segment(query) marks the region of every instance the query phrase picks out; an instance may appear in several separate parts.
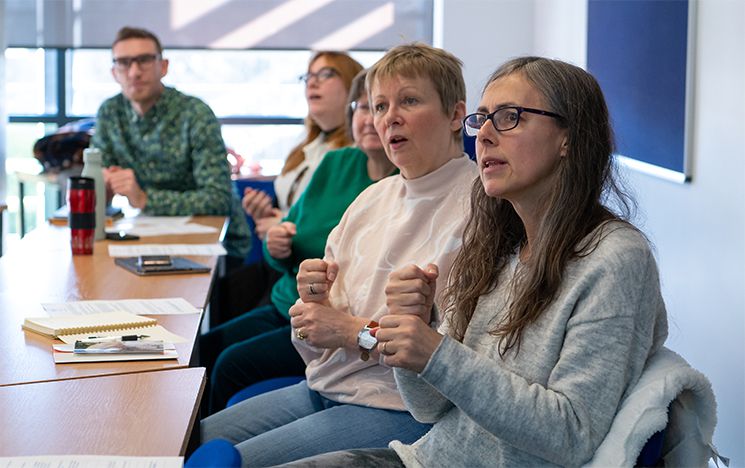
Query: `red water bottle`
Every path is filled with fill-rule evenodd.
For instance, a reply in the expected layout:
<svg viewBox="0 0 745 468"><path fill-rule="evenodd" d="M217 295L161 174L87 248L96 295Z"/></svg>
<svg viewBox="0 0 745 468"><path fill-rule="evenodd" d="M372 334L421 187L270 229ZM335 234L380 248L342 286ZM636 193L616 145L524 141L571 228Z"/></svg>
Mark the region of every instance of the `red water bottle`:
<svg viewBox="0 0 745 468"><path fill-rule="evenodd" d="M95 203L96 199L95 190L95 183L94 179L86 177L70 177L68 183L68 202L69 212L68 223L71 230L71 241L72 253L76 255L80 254L89 255L93 253L93 246L95 230Z"/></svg>

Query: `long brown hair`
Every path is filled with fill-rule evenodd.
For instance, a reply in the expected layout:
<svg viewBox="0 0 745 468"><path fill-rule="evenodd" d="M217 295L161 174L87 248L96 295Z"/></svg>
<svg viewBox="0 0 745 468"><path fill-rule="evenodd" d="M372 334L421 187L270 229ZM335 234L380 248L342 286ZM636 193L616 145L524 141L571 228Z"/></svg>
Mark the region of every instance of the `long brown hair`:
<svg viewBox="0 0 745 468"><path fill-rule="evenodd" d="M313 55L309 63L309 69L316 60L323 57L337 70L344 84L347 91L349 91L352 81L357 74L361 71L363 67L346 53L333 51L319 51ZM293 148L286 160L281 173L285 174L301 164L305 157L302 148L314 140L321 134L322 130L309 114L305 120L305 125L307 132L305 139L300 144ZM336 129L326 136L326 142L330 143L331 148L339 148L351 145L353 141L349 138L345 123L344 126Z"/></svg>
<svg viewBox="0 0 745 468"><path fill-rule="evenodd" d="M619 187L613 171L613 136L606 105L600 86L590 74L578 67L559 61L536 57L521 57L507 62L492 74L485 88L494 81L513 74L520 74L543 95L549 109L565 118L556 122L567 129L568 151L558 167L554 186L543 202L544 214L530 249L530 257L517 271L516 279L511 283L506 312L496 324L491 333L500 338L500 356L515 346L518 353L523 331L540 317L554 298L563 280L566 266L571 260L591 253L608 229L597 229L612 220L624 220L629 218L634 207L633 200ZM480 179L475 179L471 194L471 217L465 228L463 246L454 263L444 297L452 335L461 342L480 296L497 289L500 274L509 263L510 259L527 240L524 225L509 201L487 196ZM609 208L606 201L613 201L614 209Z"/></svg>

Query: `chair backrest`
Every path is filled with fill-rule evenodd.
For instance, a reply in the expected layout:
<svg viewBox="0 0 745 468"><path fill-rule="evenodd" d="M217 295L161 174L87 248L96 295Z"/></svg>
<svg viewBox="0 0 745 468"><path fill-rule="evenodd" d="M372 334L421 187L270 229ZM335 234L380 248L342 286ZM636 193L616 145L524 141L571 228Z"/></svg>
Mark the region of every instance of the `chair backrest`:
<svg viewBox="0 0 745 468"><path fill-rule="evenodd" d="M272 201L276 201L276 197L272 178L260 179L237 179L233 181L239 197L241 199L246 188L251 188L263 191L272 197ZM251 233L251 248L247 256L244 261L245 264L251 264L262 260L262 242L255 233L255 224L252 216L246 215Z"/></svg>
<svg viewBox="0 0 745 468"><path fill-rule="evenodd" d="M630 466L638 459L641 452L648 444L650 451L656 443L661 443L661 456L666 466L706 466L708 460L716 455L712 442L716 419L716 401L709 381L705 376L693 368L681 357L672 351L663 347L650 357L639 380L621 404L608 432L592 459L586 466ZM655 434L664 430L664 436Z"/></svg>
<svg viewBox="0 0 745 468"><path fill-rule="evenodd" d="M296 384L305 379L305 375L301 376L292 376L269 379L255 383L239 391L230 398L227 403L227 407L231 406L244 400L263 393Z"/></svg>
<svg viewBox="0 0 745 468"><path fill-rule="evenodd" d="M648 467L665 466L662 463L662 455L665 430L663 430L655 433L648 439L641 451L634 465L636 467Z"/></svg>
<svg viewBox="0 0 745 468"><path fill-rule="evenodd" d="M184 464L184 468L237 468L241 466L241 459L240 454L236 448L228 441L223 439L214 439L203 444L194 451Z"/></svg>
<svg viewBox="0 0 745 468"><path fill-rule="evenodd" d="M464 148L464 152L468 154L469 158L474 161L476 161L476 154L475 147L476 137L469 136L465 132L465 127L462 134L463 138Z"/></svg>

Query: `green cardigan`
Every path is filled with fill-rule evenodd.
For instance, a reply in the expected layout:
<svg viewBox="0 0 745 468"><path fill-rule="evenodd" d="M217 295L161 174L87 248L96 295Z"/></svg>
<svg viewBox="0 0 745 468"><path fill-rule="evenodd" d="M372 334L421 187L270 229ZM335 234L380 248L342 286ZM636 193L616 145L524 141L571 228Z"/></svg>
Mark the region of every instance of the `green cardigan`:
<svg viewBox="0 0 745 468"><path fill-rule="evenodd" d="M367 156L356 147L348 147L328 152L314 173L308 186L301 196L292 207L283 221L293 222L298 230L292 241L292 255L286 259L275 259L269 254L264 241L263 249L264 257L270 266L282 273L281 277L273 287L271 298L278 311L289 319L289 309L299 297L296 284L296 276L301 262L307 258L323 258L328 233L337 225L347 208L364 189L374 183L368 176L367 165Z"/></svg>

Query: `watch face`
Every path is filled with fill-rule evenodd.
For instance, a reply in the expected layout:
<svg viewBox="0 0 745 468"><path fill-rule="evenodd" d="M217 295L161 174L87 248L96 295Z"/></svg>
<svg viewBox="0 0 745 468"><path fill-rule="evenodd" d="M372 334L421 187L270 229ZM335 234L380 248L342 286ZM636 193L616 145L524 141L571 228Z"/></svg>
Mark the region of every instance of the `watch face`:
<svg viewBox="0 0 745 468"><path fill-rule="evenodd" d="M359 333L358 338L358 345L362 348L368 350L372 350L377 343L377 339L371 335L369 330L365 329Z"/></svg>

